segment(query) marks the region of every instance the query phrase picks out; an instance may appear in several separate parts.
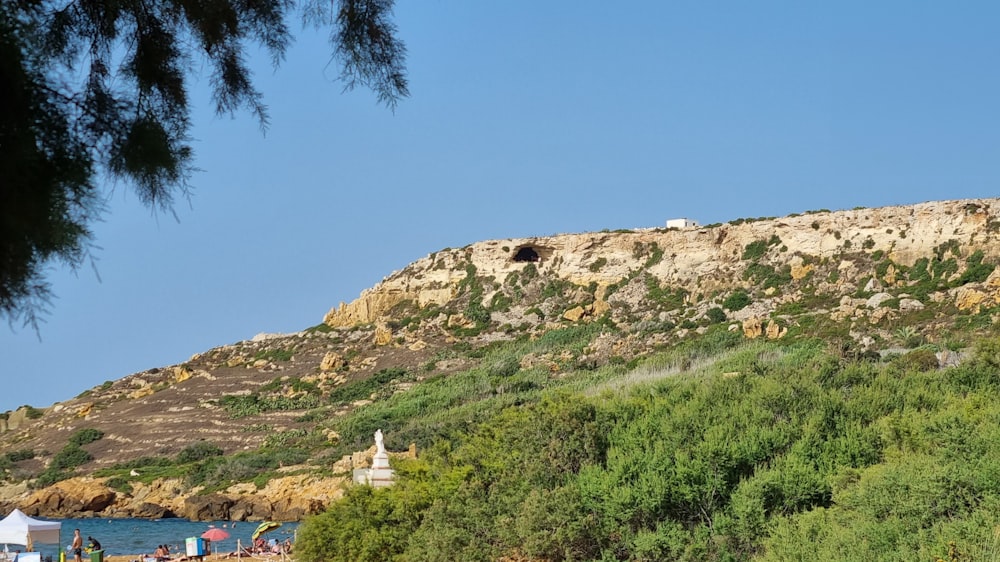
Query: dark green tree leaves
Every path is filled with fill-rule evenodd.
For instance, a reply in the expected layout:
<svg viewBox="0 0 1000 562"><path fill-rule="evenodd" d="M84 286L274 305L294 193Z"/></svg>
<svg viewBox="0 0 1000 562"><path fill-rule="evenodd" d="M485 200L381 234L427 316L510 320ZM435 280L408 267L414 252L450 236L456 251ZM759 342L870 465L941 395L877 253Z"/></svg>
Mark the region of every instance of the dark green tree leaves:
<svg viewBox="0 0 1000 562"><path fill-rule="evenodd" d="M35 326L51 295L42 268L54 259L76 268L87 259L91 243L90 225L102 215L102 184L121 181L133 187L143 202L156 210L169 210L176 195L186 196L194 159L190 139L190 110L187 82L202 65L208 68L213 103L220 114L248 110L264 128L268 123L267 109L246 62L248 48L256 44L267 50L275 64L280 63L292 38L287 22L298 11L306 24L329 28L333 56L340 65L346 90L361 84L375 91L380 102L392 107L408 93L404 67L405 49L391 20L393 0L209 0L14 0L0 4L0 272L0 313L12 321Z"/></svg>

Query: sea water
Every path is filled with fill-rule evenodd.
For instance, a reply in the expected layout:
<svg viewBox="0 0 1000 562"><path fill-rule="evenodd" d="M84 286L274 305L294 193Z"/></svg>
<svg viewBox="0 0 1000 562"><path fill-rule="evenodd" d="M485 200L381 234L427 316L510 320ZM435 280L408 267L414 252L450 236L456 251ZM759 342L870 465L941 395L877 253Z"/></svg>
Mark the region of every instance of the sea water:
<svg viewBox="0 0 1000 562"><path fill-rule="evenodd" d="M212 527L219 528L229 533L230 537L224 540L211 542L212 553L224 553L236 551L238 538L243 547L252 544L251 535L261 522L197 521L175 518L151 520L145 519L62 519L60 545L39 543L35 545L35 550L41 552L43 559L48 556L57 561L60 547L68 551L67 558L70 562L74 559L68 549L72 542L74 529L80 528L85 547L88 535L99 541L106 555L131 555L152 554L159 544L167 544L172 554L184 554L186 538L198 537ZM287 537L293 540L298 523L283 523L281 527L262 535L266 539L276 539L282 543ZM9 553L19 549L23 551L25 547L20 545L8 545ZM89 562L89 556L83 553L84 562Z"/></svg>

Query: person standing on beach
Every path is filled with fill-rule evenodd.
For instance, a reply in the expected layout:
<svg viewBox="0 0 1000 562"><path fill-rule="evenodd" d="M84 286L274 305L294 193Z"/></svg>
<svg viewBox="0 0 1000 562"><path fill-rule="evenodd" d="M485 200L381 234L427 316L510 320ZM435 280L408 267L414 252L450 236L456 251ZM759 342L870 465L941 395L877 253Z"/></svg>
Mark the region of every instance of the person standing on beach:
<svg viewBox="0 0 1000 562"><path fill-rule="evenodd" d="M71 546L74 556L74 562L82 562L82 555L83 541L79 529L75 529L73 541Z"/></svg>

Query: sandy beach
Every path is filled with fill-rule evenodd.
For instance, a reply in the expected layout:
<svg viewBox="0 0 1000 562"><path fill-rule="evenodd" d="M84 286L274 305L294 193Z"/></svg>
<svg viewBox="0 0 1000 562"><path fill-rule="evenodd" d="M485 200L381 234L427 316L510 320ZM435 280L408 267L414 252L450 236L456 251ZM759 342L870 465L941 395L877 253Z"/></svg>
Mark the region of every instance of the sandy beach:
<svg viewBox="0 0 1000 562"><path fill-rule="evenodd" d="M135 555L110 555L104 557L104 562L130 562L143 559L140 553ZM264 561L271 560L275 562L282 562L282 556L275 555L273 556L262 556L250 557L246 556L242 557L243 560ZM236 561L236 557L229 558L225 555L213 555L203 557L205 562L213 562L217 560L229 560ZM294 562L294 557L286 555L283 560L286 562ZM85 557L85 562L90 559Z"/></svg>

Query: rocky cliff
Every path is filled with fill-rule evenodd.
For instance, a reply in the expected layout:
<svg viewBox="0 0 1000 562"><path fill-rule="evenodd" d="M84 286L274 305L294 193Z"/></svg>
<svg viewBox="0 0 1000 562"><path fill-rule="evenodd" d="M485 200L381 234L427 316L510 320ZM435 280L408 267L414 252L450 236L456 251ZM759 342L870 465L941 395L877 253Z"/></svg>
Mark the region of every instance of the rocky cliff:
<svg viewBox="0 0 1000 562"><path fill-rule="evenodd" d="M820 210L779 218L736 219L725 224L679 229L645 229L488 241L435 252L394 273L350 303L332 309L321 324L294 334L267 334L200 353L181 365L154 368L110 381L53 406L9 412L0 429L0 459L6 483L0 490L0 500L32 514L164 517L173 515L197 519L294 519L318 511L341 493L353 469L364 465L371 433L341 436L330 422L431 379L473 368L482 357L474 351L498 342L537 338L553 329L588 323L605 327L585 348L526 355L512 369L542 367L554 374L627 362L714 329L740 331L748 338L821 338L852 354L878 353L922 343L936 343L941 363L952 360L945 351L959 350L969 335L990 330L1000 309L1000 243L1000 198L833 212ZM410 443L391 443L400 452Z"/></svg>
<svg viewBox="0 0 1000 562"><path fill-rule="evenodd" d="M834 317L863 317L877 322L936 302L970 310L983 303L996 304L997 280L968 274L982 264L995 264L1000 253L1000 199L927 202L916 205L832 212L821 210L779 218L737 219L729 223L681 229L645 229L488 241L436 252L387 277L356 300L332 309L323 320L333 328L389 321L408 311L422 317L440 309L438 320L446 326L469 325L466 296L472 278L482 279L483 293L475 296L490 312L491 323L536 323L543 318L576 319L601 316L607 309L616 323L697 319L739 290L751 295L752 305L728 311L731 320L767 323L784 309L834 313ZM550 289L556 282L560 298L551 302L524 290L530 277L541 278Z"/></svg>

